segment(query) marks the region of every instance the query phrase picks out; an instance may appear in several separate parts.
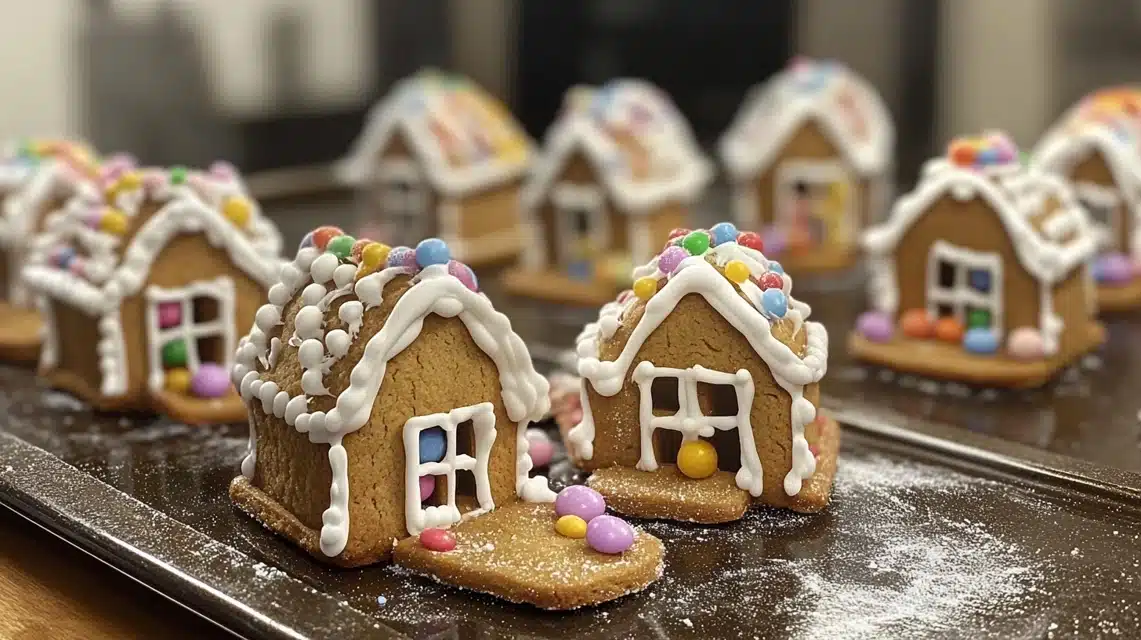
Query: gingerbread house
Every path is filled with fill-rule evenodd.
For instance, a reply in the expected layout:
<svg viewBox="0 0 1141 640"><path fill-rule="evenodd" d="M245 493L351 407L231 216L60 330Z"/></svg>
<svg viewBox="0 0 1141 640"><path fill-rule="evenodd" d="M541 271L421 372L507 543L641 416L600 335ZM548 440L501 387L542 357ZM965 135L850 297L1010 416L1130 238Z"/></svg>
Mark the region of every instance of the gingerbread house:
<svg viewBox="0 0 1141 640"><path fill-rule="evenodd" d="M1099 309L1112 311L1141 306L1141 127L1141 93L1133 89L1114 88L1092 94L1065 115L1057 125L1047 132L1033 152L1033 163L1037 169L1063 177L1072 184L1078 200L1090 218L1097 238L1099 255L1094 263L1093 274L1097 283Z"/></svg>
<svg viewBox="0 0 1141 640"><path fill-rule="evenodd" d="M244 421L245 409L227 380L238 338L250 324L276 274L280 237L243 190L237 177L176 169L127 170L107 184L104 191L77 196L47 222L47 231L38 238L22 277L38 299L46 327L39 372L52 385L71 392L101 410L155 410L189 423Z"/></svg>
<svg viewBox="0 0 1141 640"><path fill-rule="evenodd" d="M855 356L870 362L926 376L995 386L1028 387L1044 384L1055 372L1105 341L1105 329L1095 321L1097 306L1088 263L1095 254L1097 242L1085 213L1065 181L1021 165L1016 148L1006 136L993 133L953 142L946 157L929 162L916 189L898 200L886 222L865 232L864 243L870 257L870 294L873 311L862 316L848 346Z"/></svg>
<svg viewBox="0 0 1141 640"><path fill-rule="evenodd" d="M855 262L859 251L859 234L866 225L875 220L888 205L893 169L894 129L891 116L876 90L856 74L839 63L798 58L789 67L750 92L720 144L720 155L731 181L734 217L741 228L764 228L765 253L780 260L795 273L846 268Z"/></svg>
<svg viewBox="0 0 1141 640"><path fill-rule="evenodd" d="M365 227L377 228L382 237L395 244L413 244L423 237L438 236L446 240L458 257L472 264L492 263L515 258L522 245L517 194L532 157L532 142L501 103L465 77L427 69L398 83L370 112L364 129L347 158L336 167L341 180L359 189L364 201Z"/></svg>
<svg viewBox="0 0 1141 640"><path fill-rule="evenodd" d="M753 248L757 234L736 232L732 224L722 223L707 231L699 230L675 237L660 255L635 271L635 288L602 308L598 321L587 326L577 340L578 372L582 379L582 420L568 435L569 454L593 472L590 482L616 511L636 516L714 523L739 519L754 502L813 513L828 504L840 436L835 422L818 413L819 384L827 369L828 337L824 326L807 320L810 308L790 297L792 281L780 265Z"/></svg>
<svg viewBox="0 0 1141 640"><path fill-rule="evenodd" d="M533 475L525 430L548 411L548 382L533 369L526 346L479 288L470 267L451 259L447 244L437 239L423 240L414 250L351 238L325 226L308 235L294 261L281 269L281 281L270 288L270 302L257 311L255 325L240 346L232 380L249 406L250 450L229 493L238 506L318 559L343 566L359 566L392 558L410 568L463 586L545 606L555 587L573 588L575 580L542 586L543 576L521 574L511 563L521 546L536 544L531 534L550 537L542 544L552 561L589 565L603 576L600 594L621 595L606 583L620 567L610 567L554 534L553 494L545 477ZM425 535L449 528L459 545L452 554L433 553L423 547ZM648 539L629 553L653 555L655 546ZM541 532L519 521L547 520ZM539 581L530 591L513 589ZM591 585L599 576L583 576Z"/></svg>
<svg viewBox="0 0 1141 640"><path fill-rule="evenodd" d="M642 80L618 79L597 88L577 87L568 91L562 111L546 136L541 154L524 188L522 202L533 236L524 253L524 265L507 275L508 289L526 297L598 306L628 286L631 266L650 260L657 248L651 239L664 236L672 229L686 226L692 207L712 178L712 166L700 151L687 123L663 91Z"/></svg>

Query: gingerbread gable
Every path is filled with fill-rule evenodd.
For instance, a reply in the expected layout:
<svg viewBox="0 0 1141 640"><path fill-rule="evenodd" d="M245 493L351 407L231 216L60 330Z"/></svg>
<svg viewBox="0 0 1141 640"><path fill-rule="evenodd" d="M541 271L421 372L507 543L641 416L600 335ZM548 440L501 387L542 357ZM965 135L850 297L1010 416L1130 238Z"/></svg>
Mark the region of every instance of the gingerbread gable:
<svg viewBox="0 0 1141 640"><path fill-rule="evenodd" d="M875 89L843 65L830 61L815 61L801 58L794 61L790 66L749 93L730 128L720 142L721 159L733 179L748 180L761 174L773 164L794 134L808 122L816 122L855 171L865 176L883 175L891 167L894 142L894 129L889 112Z"/></svg>
<svg viewBox="0 0 1141 640"><path fill-rule="evenodd" d="M370 110L365 128L349 155L338 164L337 173L345 183L357 186L370 182L375 174L379 155L397 133L402 134L423 167L434 188L449 197L459 197L521 178L527 170L532 156L532 142L502 104L468 79L461 76L426 70L399 82L385 98Z"/></svg>
<svg viewBox="0 0 1141 640"><path fill-rule="evenodd" d="M699 149L688 124L663 91L642 80L618 79L597 88L577 87L567 93L562 112L549 130L543 144L542 157L537 160L522 195L523 206L532 212L541 204L568 161L580 152L594 168L600 182L609 192L617 206L625 213L644 213L665 202L693 202L713 178L712 168Z"/></svg>

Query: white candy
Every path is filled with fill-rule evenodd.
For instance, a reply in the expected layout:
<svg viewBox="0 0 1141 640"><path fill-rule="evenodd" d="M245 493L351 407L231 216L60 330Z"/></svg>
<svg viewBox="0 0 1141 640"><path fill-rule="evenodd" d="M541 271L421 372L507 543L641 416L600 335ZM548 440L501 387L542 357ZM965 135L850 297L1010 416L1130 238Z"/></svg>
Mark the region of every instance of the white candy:
<svg viewBox="0 0 1141 640"><path fill-rule="evenodd" d="M280 322L280 312L278 308L272 304L266 304L259 308L255 316L255 325L262 331L267 333Z"/></svg>
<svg viewBox="0 0 1141 640"><path fill-rule="evenodd" d="M305 287L302 294L302 301L304 305L310 306L318 304L326 295L327 291L324 285L314 282Z"/></svg>
<svg viewBox="0 0 1141 640"><path fill-rule="evenodd" d="M334 255L330 253L325 253L316 258L313 262L310 268L310 272L313 278L314 282L323 283L327 282L333 278L334 272L340 264L340 260Z"/></svg>
<svg viewBox="0 0 1141 640"><path fill-rule="evenodd" d="M339 266L334 270L333 277L335 285L339 288L346 286L353 282L358 269L357 265L349 264L344 264Z"/></svg>

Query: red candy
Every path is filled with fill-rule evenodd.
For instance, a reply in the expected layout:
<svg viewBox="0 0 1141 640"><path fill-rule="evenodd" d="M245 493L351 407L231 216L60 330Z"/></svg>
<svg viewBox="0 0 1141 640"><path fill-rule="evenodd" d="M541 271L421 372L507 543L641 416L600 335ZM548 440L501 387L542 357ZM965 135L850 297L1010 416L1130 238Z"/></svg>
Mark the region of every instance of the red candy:
<svg viewBox="0 0 1141 640"><path fill-rule="evenodd" d="M687 235L692 231L686 228L674 228L669 232L668 236L668 240L673 240L673 239Z"/></svg>
<svg viewBox="0 0 1141 640"><path fill-rule="evenodd" d="M340 228L333 226L323 226L313 231L312 237L313 243L316 248L321 251L325 251L328 243L332 238L345 234Z"/></svg>
<svg viewBox="0 0 1141 640"><path fill-rule="evenodd" d="M422 531L419 537L420 542L422 546L431 551L444 552L453 550L456 546L456 539L453 533L449 530L436 528L429 528Z"/></svg>
<svg viewBox="0 0 1141 640"><path fill-rule="evenodd" d="M948 156L953 163L958 166L969 166L975 163L976 155L975 150L971 144L964 140L955 140L949 145Z"/></svg>
<svg viewBox="0 0 1141 640"><path fill-rule="evenodd" d="M783 275L770 271L763 274L758 281L758 286L763 290L774 288L777 289L783 289L784 282Z"/></svg>
<svg viewBox="0 0 1141 640"><path fill-rule="evenodd" d="M739 233L737 240L737 244L763 253L764 246L763 241L759 234L749 231Z"/></svg>
<svg viewBox="0 0 1141 640"><path fill-rule="evenodd" d="M373 242L373 241L367 238L359 238L353 245L350 252L353 262L360 264L363 247Z"/></svg>

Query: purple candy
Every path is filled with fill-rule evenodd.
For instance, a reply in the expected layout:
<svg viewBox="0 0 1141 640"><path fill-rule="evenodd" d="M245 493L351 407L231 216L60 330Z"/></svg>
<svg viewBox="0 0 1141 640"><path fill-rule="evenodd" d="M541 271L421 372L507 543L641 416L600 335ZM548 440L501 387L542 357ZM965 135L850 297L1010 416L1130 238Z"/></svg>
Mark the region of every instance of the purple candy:
<svg viewBox="0 0 1141 640"><path fill-rule="evenodd" d="M782 253L786 244L786 238L784 232L774 227L768 227L761 233L764 249L764 253L768 256L775 256Z"/></svg>
<svg viewBox="0 0 1141 640"><path fill-rule="evenodd" d="M217 364L211 363L202 363L191 379L191 390L194 395L201 398L218 398L227 394L231 387L231 382L225 368Z"/></svg>
<svg viewBox="0 0 1141 640"><path fill-rule="evenodd" d="M622 519L608 515L600 515L589 521L587 526L586 539L588 545L596 551L606 554L620 554L627 550L633 545L635 534L633 528Z"/></svg>
<svg viewBox="0 0 1141 640"><path fill-rule="evenodd" d="M889 315L885 313L876 311L871 311L861 314L857 320L856 326L857 332L863 336L871 342L882 343L890 341L893 336L894 330L894 323Z"/></svg>
<svg viewBox="0 0 1141 640"><path fill-rule="evenodd" d="M1097 258L1093 266L1093 273L1096 280L1103 283L1120 284L1131 280L1133 273L1133 266L1131 260L1123 254L1118 253L1104 254Z"/></svg>
<svg viewBox="0 0 1141 640"><path fill-rule="evenodd" d="M413 249L402 246L391 249L387 261L387 267L403 267L411 269L415 271L419 270L416 260L416 255Z"/></svg>
<svg viewBox="0 0 1141 640"><path fill-rule="evenodd" d="M689 257L689 253L683 248L679 246L670 246L663 251L659 257L658 267L660 271L668 276L673 273L683 260Z"/></svg>
<svg viewBox="0 0 1141 640"><path fill-rule="evenodd" d="M575 515L588 522L604 514L606 506L602 495L594 489L581 485L571 485L559 492L555 502L555 511L558 516L569 515Z"/></svg>
<svg viewBox="0 0 1141 640"><path fill-rule="evenodd" d="M478 281L472 269L465 264L455 260L450 260L447 264L447 269L449 274L458 279L470 290L474 292L478 292Z"/></svg>

